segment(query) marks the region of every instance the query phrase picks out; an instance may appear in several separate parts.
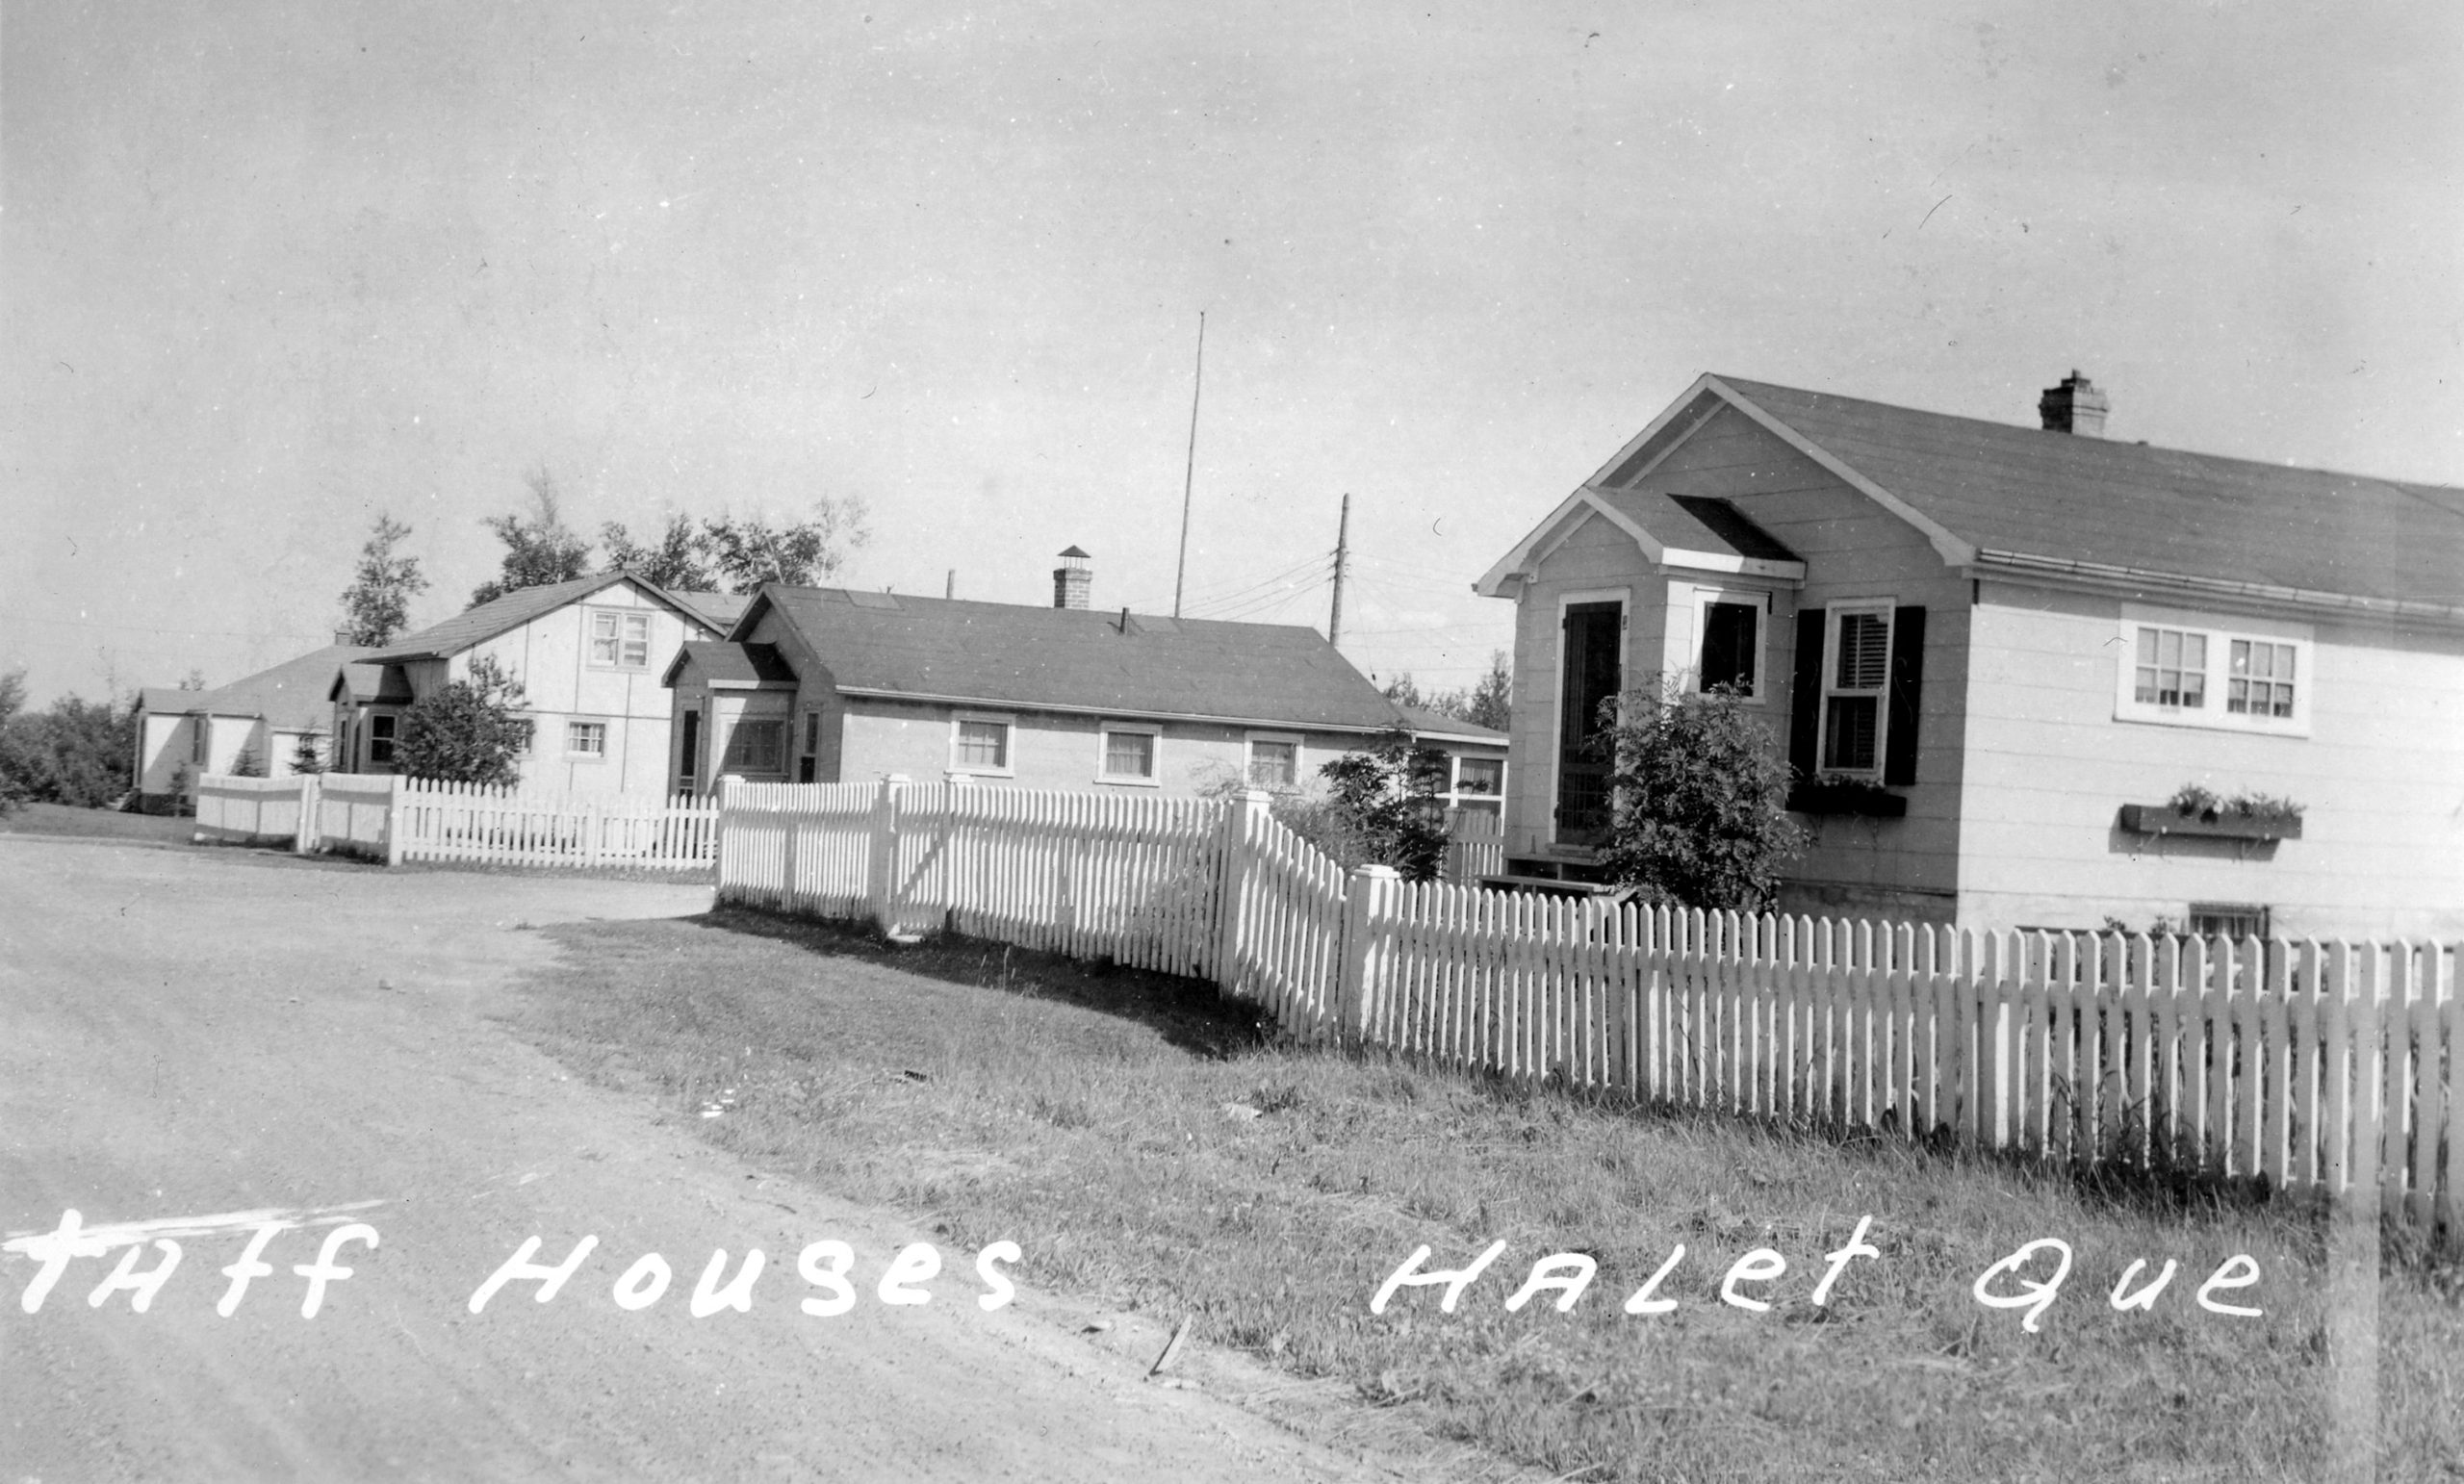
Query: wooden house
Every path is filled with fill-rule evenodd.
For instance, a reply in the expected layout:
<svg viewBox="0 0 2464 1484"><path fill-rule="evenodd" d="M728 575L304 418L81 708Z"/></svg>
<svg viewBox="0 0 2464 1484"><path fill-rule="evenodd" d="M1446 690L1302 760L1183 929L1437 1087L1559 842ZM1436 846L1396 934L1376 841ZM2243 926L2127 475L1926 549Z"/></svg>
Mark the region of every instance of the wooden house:
<svg viewBox="0 0 2464 1484"><path fill-rule="evenodd" d="M1783 891L1785 908L1993 928L2147 926L2365 936L2464 931L2464 490L2284 467L2104 439L2105 397L2076 373L2042 395L2038 426L2005 424L1706 374L1533 527L1477 584L1519 604L1505 852L1521 873L1574 877L1593 873L1610 812L1603 760L1583 746L1603 700L1632 684L1734 689L1795 771L1791 805L1814 834Z"/></svg>

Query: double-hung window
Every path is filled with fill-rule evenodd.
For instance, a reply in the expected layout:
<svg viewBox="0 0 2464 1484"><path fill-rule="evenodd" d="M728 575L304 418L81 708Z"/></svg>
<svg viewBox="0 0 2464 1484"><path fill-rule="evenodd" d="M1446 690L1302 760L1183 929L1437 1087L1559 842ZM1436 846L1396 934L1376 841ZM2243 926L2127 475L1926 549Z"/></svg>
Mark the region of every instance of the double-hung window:
<svg viewBox="0 0 2464 1484"><path fill-rule="evenodd" d="M1822 772L1853 776L1878 775L1882 771L1887 724L1886 690L1889 678L1893 608L1883 604L1870 606L1835 606L1830 611L1823 678L1820 758Z"/></svg>
<svg viewBox="0 0 2464 1484"><path fill-rule="evenodd" d="M567 739L566 752L570 756L603 760L606 753L606 723L594 721L569 721L567 725Z"/></svg>
<svg viewBox="0 0 2464 1484"><path fill-rule="evenodd" d="M393 713L374 713L370 720L369 762L372 765L391 766L394 761L398 716Z"/></svg>
<svg viewBox="0 0 2464 1484"><path fill-rule="evenodd" d="M1159 729L1154 726L1108 723L1101 727L1098 781L1122 783L1152 784L1158 781Z"/></svg>
<svg viewBox="0 0 2464 1484"><path fill-rule="evenodd" d="M1246 776L1249 785L1256 788L1283 791L1297 788L1299 781L1300 740L1297 736L1253 733L1247 739Z"/></svg>
<svg viewBox="0 0 2464 1484"><path fill-rule="evenodd" d="M648 668L650 644L650 614L638 611L588 609L590 662L593 666L630 669Z"/></svg>
<svg viewBox="0 0 2464 1484"><path fill-rule="evenodd" d="M1014 724L1011 717L961 712L953 720L950 772L981 776L1014 776L1013 754Z"/></svg>
<svg viewBox="0 0 2464 1484"><path fill-rule="evenodd" d="M2272 633L2157 610L2124 611L2118 647L2121 653L2115 714L2120 720L2297 736L2308 734L2310 688L2315 682L2315 648L2307 632L2292 625L2267 625Z"/></svg>

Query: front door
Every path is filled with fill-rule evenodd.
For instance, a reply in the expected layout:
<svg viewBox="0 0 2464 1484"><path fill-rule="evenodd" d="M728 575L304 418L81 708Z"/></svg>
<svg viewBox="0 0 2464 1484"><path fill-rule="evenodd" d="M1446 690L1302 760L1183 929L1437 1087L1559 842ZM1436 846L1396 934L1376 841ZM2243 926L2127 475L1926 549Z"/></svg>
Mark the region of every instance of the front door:
<svg viewBox="0 0 2464 1484"><path fill-rule="evenodd" d="M698 756L701 712L697 709L688 709L682 713L678 761L676 791L680 794L692 794L698 792Z"/></svg>
<svg viewBox="0 0 2464 1484"><path fill-rule="evenodd" d="M1612 761L1598 749L1602 704L1620 691L1623 611L1621 603L1613 601L1569 604L1563 618L1555 840L1561 844L1588 846L1604 842L1610 823L1609 779Z"/></svg>

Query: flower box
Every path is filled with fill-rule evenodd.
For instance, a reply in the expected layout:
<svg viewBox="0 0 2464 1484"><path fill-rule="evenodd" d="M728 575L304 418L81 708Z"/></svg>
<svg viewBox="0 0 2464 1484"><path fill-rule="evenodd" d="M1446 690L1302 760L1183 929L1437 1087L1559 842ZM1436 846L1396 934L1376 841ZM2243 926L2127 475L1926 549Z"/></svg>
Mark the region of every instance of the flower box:
<svg viewBox="0 0 2464 1484"><path fill-rule="evenodd" d="M1784 805L1787 810L1813 815L1852 815L1875 818L1902 818L1907 813L1907 799L1872 784L1811 780L1796 782L1791 788Z"/></svg>
<svg viewBox="0 0 2464 1484"><path fill-rule="evenodd" d="M2142 834L2194 836L2255 840L2298 839L2302 833L2302 821L2298 815L2245 814L2222 810L2186 816L2169 805L2133 805L2120 806L2120 827L2125 831Z"/></svg>

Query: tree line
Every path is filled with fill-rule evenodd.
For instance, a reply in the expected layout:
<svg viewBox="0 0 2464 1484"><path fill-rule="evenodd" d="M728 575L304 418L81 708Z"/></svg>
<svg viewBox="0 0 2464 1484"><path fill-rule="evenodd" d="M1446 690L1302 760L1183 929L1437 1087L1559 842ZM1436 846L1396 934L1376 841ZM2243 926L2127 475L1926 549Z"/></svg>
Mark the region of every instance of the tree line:
<svg viewBox="0 0 2464 1484"><path fill-rule="evenodd" d="M859 497L817 499L804 519L776 521L761 515L703 517L673 512L664 526L638 538L620 521L600 525L596 571L629 573L671 591L752 593L767 582L810 586L838 573L850 553L869 541L865 505ZM472 591L471 607L524 589L573 580L594 571L593 543L567 524L564 497L552 473L543 467L525 476L530 498L523 508L482 521L502 547L498 573ZM407 627L410 601L430 586L418 558L401 550L413 530L380 511L342 599L346 642L369 647L390 644Z"/></svg>

